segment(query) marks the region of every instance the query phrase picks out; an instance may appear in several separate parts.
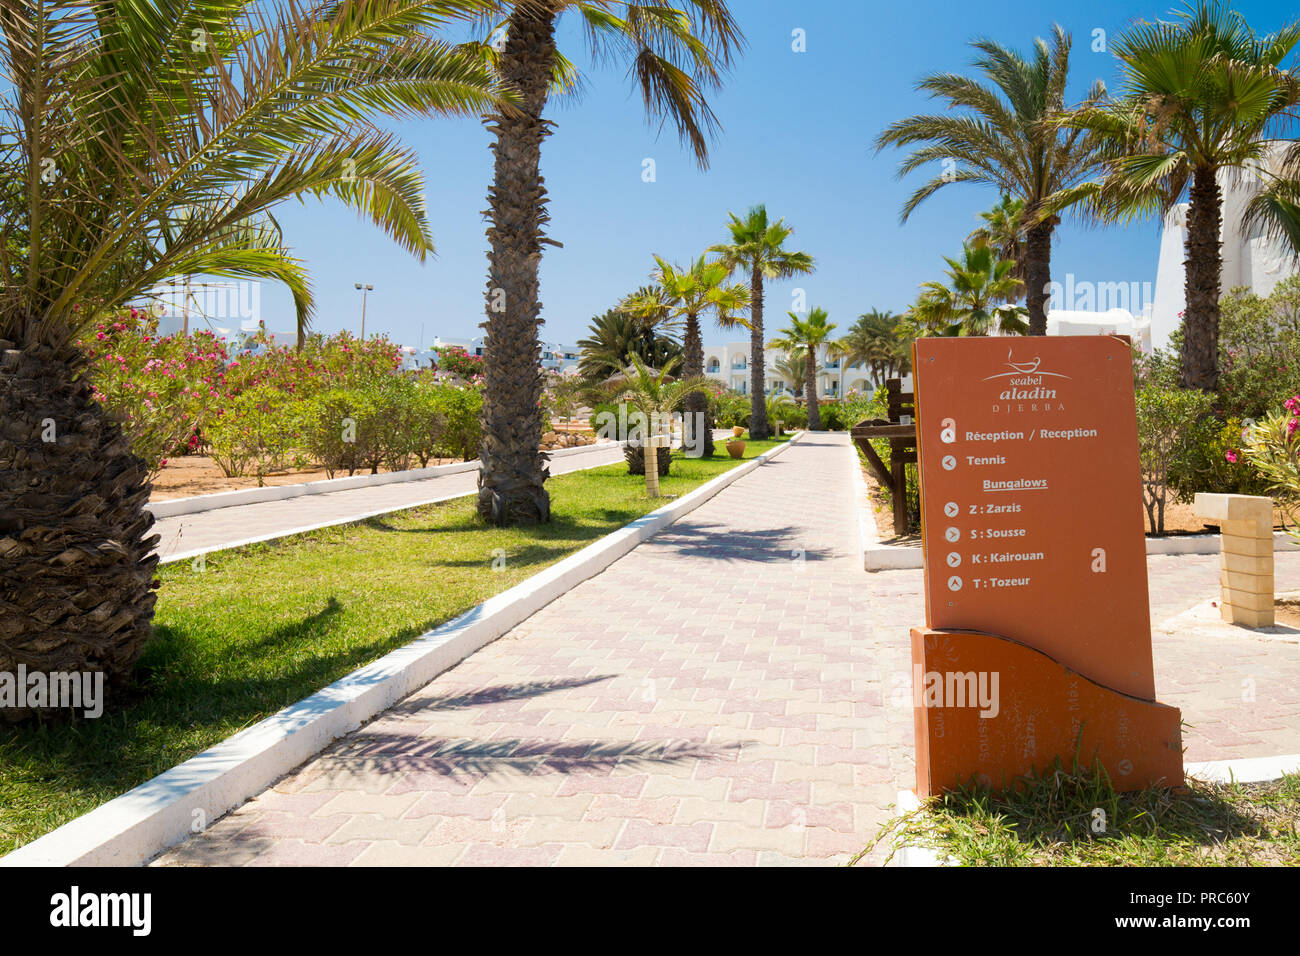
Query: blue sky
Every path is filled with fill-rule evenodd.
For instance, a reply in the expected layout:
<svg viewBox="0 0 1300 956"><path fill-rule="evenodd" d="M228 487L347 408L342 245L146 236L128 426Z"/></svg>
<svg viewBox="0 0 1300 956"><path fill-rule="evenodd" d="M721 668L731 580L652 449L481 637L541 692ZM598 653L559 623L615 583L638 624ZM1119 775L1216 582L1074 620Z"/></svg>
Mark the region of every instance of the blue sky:
<svg viewBox="0 0 1300 956"><path fill-rule="evenodd" d="M926 202L905 226L897 221L901 204L923 177L897 181L898 150L876 155L870 144L886 124L930 107L913 85L927 71L965 71L972 56L968 41L982 35L1025 51L1057 21L1074 35L1072 99L1098 77L1117 88L1113 56L1091 51L1095 29L1112 38L1135 18L1165 16L1174 4L1013 0L1000 4L866 3L852 0L733 0L749 46L713 105L724 127L703 173L672 132L651 127L622 67L591 68L573 23L561 27L561 45L588 73L587 89L578 102L552 105L547 115L559 125L543 148L543 171L551 199L549 235L565 247L547 249L541 271L544 341L573 342L584 335L590 319L648 280L654 253L683 262L726 238L726 214L762 202L796 229L792 244L816 257L817 273L770 289L768 329L785 313L797 285L843 329L868 308L903 310L921 282L942 277L943 263L997 196L978 187L956 183ZM325 332L360 327L359 281L372 283L366 328L410 345L479 335L486 271L485 196L491 175L490 139L478 121L426 120L399 125L400 134L422 157L437 255L421 265L356 216L333 203L292 204L278 213L289 244L312 272L318 305L314 328ZM1159 226L1149 222L1123 229L1063 226L1053 247L1053 279L1073 273L1077 282L1155 282ZM1274 30L1296 12L1279 2L1241 2L1236 5L1259 31ZM262 317L273 331L293 327L289 295L268 284L262 291ZM792 51L793 30L805 31L807 52ZM646 157L656 163L656 182L641 179ZM709 328L706 343L736 338Z"/></svg>

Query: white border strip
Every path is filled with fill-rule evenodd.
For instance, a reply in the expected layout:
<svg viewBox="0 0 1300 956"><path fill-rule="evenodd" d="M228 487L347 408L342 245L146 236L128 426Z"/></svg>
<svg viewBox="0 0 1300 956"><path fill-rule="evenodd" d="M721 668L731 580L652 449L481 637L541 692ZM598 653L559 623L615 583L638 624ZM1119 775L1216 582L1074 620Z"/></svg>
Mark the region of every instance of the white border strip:
<svg viewBox="0 0 1300 956"><path fill-rule="evenodd" d="M645 515L443 625L137 787L3 857L0 866L139 865L191 835L195 818L213 821L325 748L506 632L578 584L606 569L622 556L789 447L801 437L797 432L790 440L722 474L679 499Z"/></svg>
<svg viewBox="0 0 1300 956"><path fill-rule="evenodd" d="M478 458L469 461L389 473L356 475L288 485L267 486L150 502L145 506L157 519L205 512L228 507L289 499L310 495L324 494L361 488L429 479L476 470L481 466ZM547 453L552 459L607 449L623 442L598 442L592 445L556 449Z"/></svg>
<svg viewBox="0 0 1300 956"><path fill-rule="evenodd" d="M1300 753L1282 756L1230 759L1186 764L1184 775L1201 781L1217 783L1255 783L1276 781L1289 774L1300 773Z"/></svg>
<svg viewBox="0 0 1300 956"><path fill-rule="evenodd" d="M872 541L864 548L864 568L868 571L907 569L919 569L923 568L922 549L918 544L892 545L881 543L871 521L870 528ZM1221 536L1217 534L1196 534L1156 538L1146 537L1146 555L1165 555L1188 554L1208 555L1220 553ZM1300 546L1288 532L1274 531L1274 552L1300 551Z"/></svg>

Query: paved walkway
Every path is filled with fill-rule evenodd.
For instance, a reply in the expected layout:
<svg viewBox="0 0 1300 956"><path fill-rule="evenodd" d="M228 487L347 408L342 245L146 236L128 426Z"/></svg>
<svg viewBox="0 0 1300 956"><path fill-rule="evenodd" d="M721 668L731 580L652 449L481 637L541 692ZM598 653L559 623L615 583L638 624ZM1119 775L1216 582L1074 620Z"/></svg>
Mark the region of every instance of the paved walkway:
<svg viewBox="0 0 1300 956"><path fill-rule="evenodd" d="M909 741L910 711L881 706L890 671L906 672L905 644L881 645L897 628L870 626L881 619L858 561L852 477L855 458L844 434L813 434L372 722L165 857L162 863L361 864L799 863L844 861L885 821L900 777L910 775Z"/></svg>
<svg viewBox="0 0 1300 956"><path fill-rule="evenodd" d="M814 434L730 487L673 526L280 781L159 861L163 865L244 864L767 864L844 862L873 838L900 789L913 783L908 627L924 619L920 571L863 573L857 552L852 472L857 462L844 434ZM1157 635L1154 644L1158 695L1184 711L1188 760L1300 752L1300 646L1244 638L1214 640ZM1162 620L1216 593L1217 556L1150 557L1154 620ZM1278 589L1300 588L1300 553L1278 554Z"/></svg>
<svg viewBox="0 0 1300 956"><path fill-rule="evenodd" d="M289 499L228 507L202 513L158 519L152 531L161 537L158 553L162 557L215 549L251 539L288 534L306 528L328 523L345 523L380 511L401 509L436 500L472 494L477 490L477 471L469 471L432 478L352 489ZM549 473L557 475L612 463L623 460L622 447L611 445L593 446L593 451L552 459Z"/></svg>

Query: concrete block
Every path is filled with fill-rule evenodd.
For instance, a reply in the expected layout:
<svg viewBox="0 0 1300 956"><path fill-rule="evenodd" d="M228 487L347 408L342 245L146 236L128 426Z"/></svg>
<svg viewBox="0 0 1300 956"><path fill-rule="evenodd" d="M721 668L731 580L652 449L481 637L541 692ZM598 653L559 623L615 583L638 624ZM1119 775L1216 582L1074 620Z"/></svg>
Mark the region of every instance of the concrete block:
<svg viewBox="0 0 1300 956"><path fill-rule="evenodd" d="M1267 520L1271 525L1273 505L1272 499L1267 497L1226 494L1196 493L1194 500L1194 512L1197 517L1213 522L1248 520Z"/></svg>
<svg viewBox="0 0 1300 956"><path fill-rule="evenodd" d="M1225 603L1221 605L1221 615L1224 621L1241 626L1253 628L1261 628L1274 626L1275 621L1273 608L1271 604L1266 610L1242 607Z"/></svg>

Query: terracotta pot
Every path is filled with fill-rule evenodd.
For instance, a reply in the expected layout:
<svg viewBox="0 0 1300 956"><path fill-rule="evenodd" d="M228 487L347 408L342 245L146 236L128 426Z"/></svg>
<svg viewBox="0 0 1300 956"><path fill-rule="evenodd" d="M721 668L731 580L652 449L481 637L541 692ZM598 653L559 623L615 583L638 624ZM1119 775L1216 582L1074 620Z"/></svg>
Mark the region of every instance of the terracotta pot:
<svg viewBox="0 0 1300 956"><path fill-rule="evenodd" d="M745 430L744 426L733 426L733 433L734 437L738 439L744 434Z"/></svg>
<svg viewBox="0 0 1300 956"><path fill-rule="evenodd" d="M727 451L732 458L740 459L743 455L746 445L745 441L733 440L726 444Z"/></svg>

